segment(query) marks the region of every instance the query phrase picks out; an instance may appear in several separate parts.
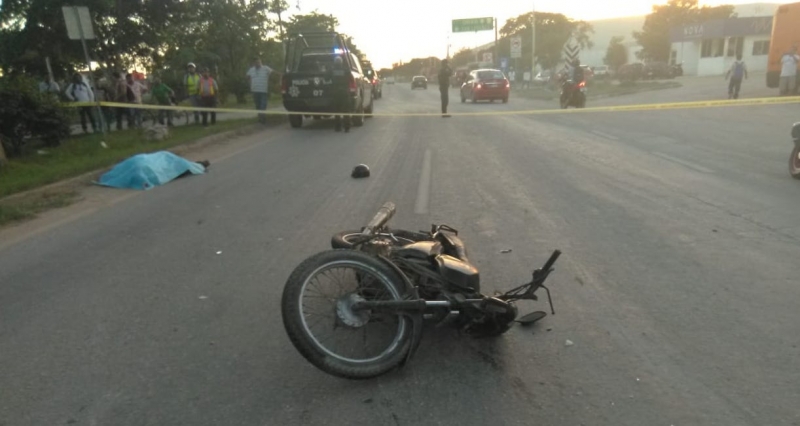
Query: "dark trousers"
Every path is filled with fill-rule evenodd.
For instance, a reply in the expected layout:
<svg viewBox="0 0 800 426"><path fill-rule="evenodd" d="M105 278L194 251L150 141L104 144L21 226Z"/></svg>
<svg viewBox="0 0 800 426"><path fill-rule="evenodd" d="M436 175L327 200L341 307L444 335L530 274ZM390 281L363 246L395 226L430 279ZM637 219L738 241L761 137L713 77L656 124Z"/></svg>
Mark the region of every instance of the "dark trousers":
<svg viewBox="0 0 800 426"><path fill-rule="evenodd" d="M158 110L158 120L159 124L164 125L164 118L166 114L167 120L167 125L169 126L173 126L173 111L171 110ZM164 105L170 105L168 104L161 104Z"/></svg>
<svg viewBox="0 0 800 426"><path fill-rule="evenodd" d="M91 124L92 130L95 131L98 129L95 123L94 113L93 115L92 107L84 106L86 107L79 107L79 112L81 123L82 128L84 132L87 132L87 117Z"/></svg>
<svg viewBox="0 0 800 426"><path fill-rule="evenodd" d="M738 99L741 86L742 82L742 77L733 77L733 75L730 79L729 86L728 90L729 98Z"/></svg>
<svg viewBox="0 0 800 426"><path fill-rule="evenodd" d="M252 93L255 106L256 110L260 111L264 111L267 107L268 95L267 93L259 92L254 92ZM259 122L266 122L266 114L258 114Z"/></svg>
<svg viewBox="0 0 800 426"><path fill-rule="evenodd" d="M449 87L447 86L442 86L441 88L440 86L441 104L441 110L442 114L446 114L447 113L447 109L449 102Z"/></svg>
<svg viewBox="0 0 800 426"><path fill-rule="evenodd" d="M200 97L200 106L206 108L215 108L217 105L217 98L214 96L207 97ZM204 111L200 114L202 114L202 124L207 126L208 122L207 118L209 113L211 116L211 123L212 125L216 123L216 112L210 112Z"/></svg>
<svg viewBox="0 0 800 426"><path fill-rule="evenodd" d="M116 107L115 109L116 115L116 126L117 130L122 130L122 117L125 116L127 117L128 128L133 128L133 117L129 108L124 108Z"/></svg>

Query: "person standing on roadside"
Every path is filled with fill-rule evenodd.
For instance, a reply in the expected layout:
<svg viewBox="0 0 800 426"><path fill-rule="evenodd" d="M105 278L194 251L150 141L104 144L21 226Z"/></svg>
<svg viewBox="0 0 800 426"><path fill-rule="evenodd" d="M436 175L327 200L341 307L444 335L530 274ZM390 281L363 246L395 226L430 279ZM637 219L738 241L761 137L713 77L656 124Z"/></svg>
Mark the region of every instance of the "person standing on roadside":
<svg viewBox="0 0 800 426"><path fill-rule="evenodd" d="M740 90L741 88L742 80L748 78L748 73L746 65L742 58L742 54L737 54L736 60L726 74L726 79L730 78L728 93L729 99L738 99Z"/></svg>
<svg viewBox="0 0 800 426"><path fill-rule="evenodd" d="M147 87L140 82L134 79L134 75L130 73L126 74L126 98L128 103L138 105L142 105L142 94L147 91ZM136 127L140 127L142 123L142 113L141 108L136 107L130 109L130 113L132 116L132 120L135 124ZM129 123L129 128L131 127Z"/></svg>
<svg viewBox="0 0 800 426"><path fill-rule="evenodd" d="M112 72L113 84L113 101L117 103L128 103L128 96L127 98L128 91L126 79L118 72ZM133 128L133 118L129 108L115 107L116 119L116 130L122 130L122 117L125 116L128 124L128 128Z"/></svg>
<svg viewBox="0 0 800 426"><path fill-rule="evenodd" d="M781 60L780 89L780 95L785 96L794 94L796 90L797 80L797 73L798 63L800 63L800 57L797 53L797 46L793 46L791 50L782 56Z"/></svg>
<svg viewBox="0 0 800 426"><path fill-rule="evenodd" d="M438 80L440 93L442 117L451 117L447 113L447 109L449 102L449 97L450 79L452 75L452 70L448 64L448 60L444 59L441 63L441 67L438 74Z"/></svg>
<svg viewBox="0 0 800 426"><path fill-rule="evenodd" d="M246 75L250 84L250 88L257 111L264 111L267 109L268 97L269 76L274 70L268 66L263 65L260 58L254 58L253 65L248 71ZM266 123L266 114L258 114L258 119L260 123Z"/></svg>
<svg viewBox="0 0 800 426"><path fill-rule="evenodd" d="M70 101L83 103L94 102L94 94L90 87L84 82L82 76L76 72L73 76L72 82L66 89L66 95ZM87 126L87 117L91 124L92 131L96 132L97 128L94 115L91 106L78 106L80 116L81 124L84 133L88 133Z"/></svg>
<svg viewBox="0 0 800 426"><path fill-rule="evenodd" d="M164 83L160 77L155 77L153 80L153 85L152 92L153 96L159 105L170 106L172 96L174 96L174 91L169 86ZM164 125L164 117L166 114L167 120L167 126L172 127L173 125L173 114L172 110L158 110L158 120L159 124Z"/></svg>
<svg viewBox="0 0 800 426"><path fill-rule="evenodd" d="M197 91L199 98L200 107L207 108L216 108L217 104L217 100L218 86L216 80L210 76L210 71L207 67L204 68L201 76L198 82ZM202 123L205 128L208 124L208 120L207 122L209 112L205 111L201 112L202 118ZM210 111L212 126L216 123L216 111Z"/></svg>
<svg viewBox="0 0 800 426"><path fill-rule="evenodd" d="M193 107L200 107L200 101L198 93L198 84L201 77L196 71L196 67L194 63L190 62L187 65L187 72L184 76L184 86L187 95ZM200 114L198 111L194 111L194 123L198 124L200 120Z"/></svg>

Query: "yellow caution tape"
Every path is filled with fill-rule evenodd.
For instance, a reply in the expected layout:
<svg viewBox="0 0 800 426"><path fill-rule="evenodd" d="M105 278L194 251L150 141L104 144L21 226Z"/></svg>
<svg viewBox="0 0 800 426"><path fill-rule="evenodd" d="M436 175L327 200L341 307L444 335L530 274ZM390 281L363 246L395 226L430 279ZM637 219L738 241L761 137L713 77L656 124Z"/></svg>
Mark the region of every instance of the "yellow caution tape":
<svg viewBox="0 0 800 426"><path fill-rule="evenodd" d="M757 98L749 99L699 101L649 104L642 104L615 106L605 106L576 109L505 110L499 111L460 112L447 113L452 116L481 116L504 115L534 115L599 112L624 112L679 109L766 105L800 103L800 96L782 97ZM110 102L99 102L103 107L163 110L210 112L279 115L290 115L329 116L334 114L330 112L299 112L279 110L263 110L231 108L218 108L192 107L146 104L134 104ZM442 116L441 112L397 113L384 113L376 112L372 114L362 113L351 113L346 115L355 116L392 117L413 117ZM68 107L74 107L97 106L97 103L81 102L67 104Z"/></svg>

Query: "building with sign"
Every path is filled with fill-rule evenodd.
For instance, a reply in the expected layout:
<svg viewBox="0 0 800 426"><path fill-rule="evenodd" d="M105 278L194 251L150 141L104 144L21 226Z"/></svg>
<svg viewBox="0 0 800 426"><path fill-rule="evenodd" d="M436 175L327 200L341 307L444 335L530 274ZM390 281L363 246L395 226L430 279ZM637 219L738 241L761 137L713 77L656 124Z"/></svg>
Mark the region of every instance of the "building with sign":
<svg viewBox="0 0 800 426"><path fill-rule="evenodd" d="M769 48L772 28L773 15L767 16L721 19L671 29L672 56L670 62L683 63L684 74L701 76L725 74L735 60L737 55L741 54L750 72L765 72L767 68Z"/></svg>

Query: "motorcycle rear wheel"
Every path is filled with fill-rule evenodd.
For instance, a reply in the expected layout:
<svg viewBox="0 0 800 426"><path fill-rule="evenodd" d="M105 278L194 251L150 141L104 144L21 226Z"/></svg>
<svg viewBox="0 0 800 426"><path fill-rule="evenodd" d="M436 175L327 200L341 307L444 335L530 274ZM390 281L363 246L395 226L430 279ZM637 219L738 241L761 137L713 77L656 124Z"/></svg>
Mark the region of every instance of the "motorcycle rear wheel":
<svg viewBox="0 0 800 426"><path fill-rule="evenodd" d="M800 145L796 144L792 152L789 162L789 171L792 177L796 179L800 179Z"/></svg>
<svg viewBox="0 0 800 426"><path fill-rule="evenodd" d="M403 300L402 279L392 268L376 257L355 250L330 250L313 255L297 266L286 282L282 298L282 316L285 329L292 343L302 356L319 369L331 375L349 379L368 379L387 373L398 366L404 359L410 349L411 321L406 316L389 314L377 315L367 311L357 311L349 308L354 300ZM353 276L356 287L354 291L335 297L321 291L314 295L305 294L313 279L335 268L356 270ZM378 353L360 358L353 355L363 339L363 350L376 347L367 344L368 326L373 325L386 327L385 319L397 323L386 328L377 328L387 332L386 347L379 343ZM328 329L334 334L338 329L346 341L344 345L335 345L327 338L323 339L317 335ZM327 304L329 309L315 310L305 309L305 298L318 299L323 305ZM318 315L321 319L312 322L304 317L307 313ZM331 273L328 277L344 277L343 273ZM323 325L318 333L313 326ZM344 292L343 285L337 285L337 289ZM371 297L380 290L379 297Z"/></svg>

